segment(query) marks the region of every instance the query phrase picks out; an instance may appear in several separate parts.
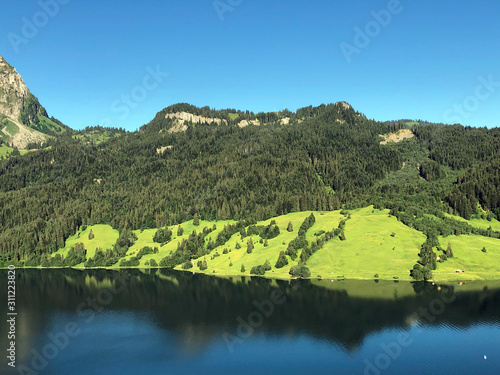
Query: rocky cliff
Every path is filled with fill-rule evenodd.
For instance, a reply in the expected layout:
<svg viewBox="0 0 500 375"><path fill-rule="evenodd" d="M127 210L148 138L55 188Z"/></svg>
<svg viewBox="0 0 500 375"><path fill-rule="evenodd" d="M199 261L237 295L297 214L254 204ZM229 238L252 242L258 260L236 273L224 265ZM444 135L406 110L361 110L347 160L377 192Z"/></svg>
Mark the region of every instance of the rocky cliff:
<svg viewBox="0 0 500 375"><path fill-rule="evenodd" d="M44 107L40 105L38 99L30 92L19 73L0 55L0 137L8 144L23 149L30 143L42 143L49 137L35 129L40 124L40 118L47 119L47 113Z"/></svg>
<svg viewBox="0 0 500 375"><path fill-rule="evenodd" d="M28 98L31 93L25 84L22 78L16 70L16 69L6 62L4 58L0 55L0 113L6 116L17 120L20 118L24 104L24 100Z"/></svg>

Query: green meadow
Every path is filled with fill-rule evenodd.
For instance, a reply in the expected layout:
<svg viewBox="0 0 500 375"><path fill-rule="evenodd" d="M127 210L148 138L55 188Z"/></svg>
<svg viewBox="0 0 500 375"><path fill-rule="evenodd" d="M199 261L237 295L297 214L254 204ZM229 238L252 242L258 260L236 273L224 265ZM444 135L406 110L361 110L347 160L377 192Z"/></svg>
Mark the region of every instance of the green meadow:
<svg viewBox="0 0 500 375"><path fill-rule="evenodd" d="M412 292L406 287L393 285L394 281L411 280L409 273L419 258L420 247L426 239L424 234L401 223L386 210L378 210L371 207L353 210L343 214L339 211L319 212L308 211L292 213L256 223L266 227L274 219L280 230L280 235L265 242L257 235L243 238L237 232L223 245L215 248L207 255L193 260L193 267L187 271L227 277L250 276L250 269L269 261L272 267L264 276L277 279L290 279L289 268L298 263L299 257L294 261L287 256L288 264L281 268L274 267L280 252L286 250L290 241L295 238L302 223L312 212L316 221L306 233L306 239L310 243L324 232L328 232L337 228L342 220L346 220L344 230L345 240L336 237L328 241L307 260L306 265L310 270L313 282L328 288L340 289L343 279L353 279L392 280L385 286L384 295L401 296ZM438 265L433 274L436 281L450 282L461 280L489 280L500 279L500 239L471 235L439 237L442 248L452 245L454 257ZM215 240L226 224L235 224L233 220L219 221L201 221L196 227L191 220L180 224L184 233L177 235L178 225L171 226L172 240L163 245L152 241L157 229L135 230L137 239L123 258L128 260L136 255L144 247L158 248L158 253L143 255L137 268L147 268L149 263L153 259L159 264L161 260L176 251L178 243L187 238L194 231L201 232L203 228L216 226L216 230L207 235L206 241ZM78 243L83 243L87 251L87 259L94 256L96 248L112 249L119 235L117 231L106 225L93 225L66 240L65 248L59 250L56 254L66 255L70 248ZM496 227L499 222L475 219L468 223L482 228L486 225ZM207 270L199 270L196 264L200 260L206 260ZM255 247L251 253L247 253L247 242L251 237ZM359 291L350 284L352 295L363 295L362 286ZM95 236L92 240L88 239L91 228ZM290 222L294 229L288 233L287 228ZM466 273L456 273L457 269L466 270ZM174 269L183 270L181 264ZM111 268L119 268L118 263ZM483 247L488 251L481 251Z"/></svg>
<svg viewBox="0 0 500 375"><path fill-rule="evenodd" d="M434 278L438 280L485 280L500 279L500 239L486 237L475 235L462 235L458 236L439 237L440 245L445 248L450 244L452 248L454 256L446 261L437 265L437 270L433 271ZM466 271L463 273L457 273L457 270ZM481 252L484 247L487 252Z"/></svg>
<svg viewBox="0 0 500 375"><path fill-rule="evenodd" d="M1 145L0 146L0 157L5 157L13 151L13 149L4 144L3 144Z"/></svg>
<svg viewBox="0 0 500 375"><path fill-rule="evenodd" d="M351 212L351 219L347 220L345 230L345 242L338 239L326 243L324 247L311 256L307 263L311 271L311 276L357 279L374 279L376 274L380 279L410 279L409 272L417 260L420 247L426 238L422 233L408 227L398 221L396 217L389 217L388 210L374 210L370 207Z"/></svg>
<svg viewBox="0 0 500 375"><path fill-rule="evenodd" d="M3 119L1 124L8 133L12 137L19 132L19 129L17 125L16 125L8 119L6 118L4 119Z"/></svg>
<svg viewBox="0 0 500 375"><path fill-rule="evenodd" d="M0 146L0 157L6 157L10 155L13 150L14 149L4 144L3 144L1 145ZM27 150L19 150L20 154L23 155L29 152L31 152Z"/></svg>
<svg viewBox="0 0 500 375"><path fill-rule="evenodd" d="M67 130L65 128L46 117L42 115L37 115L37 116L39 120L39 124L34 127L39 129L37 130L41 130L48 129L57 133L63 133Z"/></svg>
<svg viewBox="0 0 500 375"><path fill-rule="evenodd" d="M447 217L460 221L465 222L474 227L475 227L483 229L487 229L490 227L495 231L500 231L500 223L498 220L494 219L489 220L473 218L469 220L467 220L459 216L456 216L445 213L444 215Z"/></svg>
<svg viewBox="0 0 500 375"><path fill-rule="evenodd" d="M172 230L172 240L166 244L162 245L154 242L153 239L155 233L157 229L138 230L134 231L138 239L129 249L124 259L129 259L136 255L140 249L146 246L153 248L158 247L160 253L154 254L148 254L142 257L141 262L141 266L145 266L145 263L153 259L158 263L166 256L177 249L177 243L185 239L194 231L200 232L206 227L212 227L215 223L217 229L206 236L207 241L211 238L215 241L217 234L223 229L225 225L234 223L234 220L220 221L214 222L199 220L199 226L193 225L193 221L183 222L180 226L183 230L183 234L180 236L177 235L177 230L180 225L169 226L169 229Z"/></svg>
<svg viewBox="0 0 500 375"><path fill-rule="evenodd" d="M99 224L99 225L88 226L84 231L80 230L73 236L66 240L65 247L52 254L54 256L58 254L66 256L70 249L72 247L78 243L83 243L87 252L87 259L94 257L97 248L104 250L113 248L119 236L119 232L108 225ZM93 239L89 239L90 230L92 230L94 237Z"/></svg>
<svg viewBox="0 0 500 375"><path fill-rule="evenodd" d="M212 260L210 256L205 257L208 265L208 269L202 272L209 274L234 275L242 275L249 276L252 267L264 264L267 259L271 263L272 269L266 273L269 277L280 278L289 278L289 269L295 263L289 259L289 265L278 269L274 267L280 251L285 251L290 241L296 237L299 228L304 219L312 213L312 211L306 211L281 216L274 218L280 230L280 235L274 238L268 240L268 246L264 246L264 243L260 243L260 237L255 235L246 237L242 240L240 234L235 234L225 245L213 250L211 255L220 254ZM331 212L314 212L316 218L316 222L309 230L306 237L309 241L315 238L314 233L320 230L331 230L337 227L340 221L343 217L338 210ZM254 244L254 248L251 254L247 254L247 242L251 237ZM257 225L269 225L272 219L264 221L258 222ZM290 221L293 226L293 231L288 233L287 226ZM228 248L228 254L223 254L224 248ZM241 265L244 265L245 272L241 272ZM242 248L236 249L237 242ZM176 269L182 269L179 265Z"/></svg>

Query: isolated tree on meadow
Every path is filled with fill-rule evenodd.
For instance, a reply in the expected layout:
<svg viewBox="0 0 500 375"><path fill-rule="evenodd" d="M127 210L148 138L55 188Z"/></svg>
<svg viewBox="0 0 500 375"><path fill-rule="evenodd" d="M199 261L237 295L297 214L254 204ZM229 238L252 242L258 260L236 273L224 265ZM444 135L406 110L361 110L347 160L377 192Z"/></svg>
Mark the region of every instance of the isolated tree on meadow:
<svg viewBox="0 0 500 375"><path fill-rule="evenodd" d="M91 228L88 236L89 241L90 240L94 239L95 236L94 235L92 230Z"/></svg>
<svg viewBox="0 0 500 375"><path fill-rule="evenodd" d="M241 266L241 271L242 273L245 272L245 267L243 263Z"/></svg>
<svg viewBox="0 0 500 375"><path fill-rule="evenodd" d="M270 263L269 260L266 260L264 264L264 269L267 271L272 269L270 268L272 268Z"/></svg>
<svg viewBox="0 0 500 375"><path fill-rule="evenodd" d="M293 230L293 226L292 222L289 222L287 227L287 231L290 232L294 231Z"/></svg>
<svg viewBox="0 0 500 375"><path fill-rule="evenodd" d="M450 243L449 242L445 253L447 257L448 258L452 258L453 256L453 251Z"/></svg>
<svg viewBox="0 0 500 375"><path fill-rule="evenodd" d="M276 268L281 268L288 264L288 260L286 256L284 251L281 251L278 257L277 261L275 265Z"/></svg>
<svg viewBox="0 0 500 375"><path fill-rule="evenodd" d="M183 229L179 224L177 231L177 236L182 236L183 234Z"/></svg>
<svg viewBox="0 0 500 375"><path fill-rule="evenodd" d="M252 238L250 236L250 238L247 242L247 252L248 254L252 253L252 251L254 248L254 246Z"/></svg>

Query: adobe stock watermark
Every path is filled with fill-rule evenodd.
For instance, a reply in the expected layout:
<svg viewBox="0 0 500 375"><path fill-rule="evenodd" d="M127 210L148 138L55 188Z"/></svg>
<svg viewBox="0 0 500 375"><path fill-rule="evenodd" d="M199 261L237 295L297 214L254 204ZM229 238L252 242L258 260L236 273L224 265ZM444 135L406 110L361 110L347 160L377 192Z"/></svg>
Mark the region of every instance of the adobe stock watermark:
<svg viewBox="0 0 500 375"><path fill-rule="evenodd" d="M500 87L500 81L494 81L492 74L485 78L482 76L478 77L479 84L476 87L473 95L470 95L465 98L462 103L456 103L443 114L444 122L452 124L458 123L470 117L473 112L477 111L480 107L481 102L484 102L490 98L495 92L498 87Z"/></svg>
<svg viewBox="0 0 500 375"><path fill-rule="evenodd" d="M403 332L398 334L397 339L388 344L382 343L380 346L382 350L373 360L365 359L364 362L365 366L363 374L366 375L381 375L383 371L388 369L390 365L400 357L404 348L408 347L412 344L414 340L409 333ZM422 307L409 318L409 321L429 323L435 321L436 317L444 313L447 304L449 304L455 301L456 297L451 288L447 295L445 290L441 293L439 297L432 300L427 307ZM422 331L418 330L416 331L419 333Z"/></svg>
<svg viewBox="0 0 500 375"><path fill-rule="evenodd" d="M65 324L64 329L55 333L51 332L47 336L49 340L39 351L35 349L31 350L32 358L29 365L22 364L16 367L19 374L26 375L38 375L47 368L51 360L57 358L59 354L67 348L74 339L82 333L82 327L76 321L71 321ZM97 294L96 298L89 298L78 306L76 310L78 316L85 317L84 323L89 324L95 319L96 312L102 311L104 307L110 304L115 296L122 291L126 287L128 279L123 278L119 273L116 278L121 285L118 287L105 288L100 290Z"/></svg>
<svg viewBox="0 0 500 375"><path fill-rule="evenodd" d="M146 73L142 79L140 84L131 89L130 92L121 95L120 98L115 99L111 104L111 111L117 115L119 120L124 120L130 115L131 111L137 108L139 104L145 101L152 91L156 90L160 85L169 75L169 73L161 71L160 65L156 65L154 69L148 65L146 68ZM105 118L100 121L100 126L109 127L113 126L112 119L110 118Z"/></svg>
<svg viewBox="0 0 500 375"><path fill-rule="evenodd" d="M61 6L67 4L72 0L39 0L37 3L41 10L36 11L31 17L21 17L22 24L20 33L9 32L7 35L9 41L15 53L19 52L21 46L29 43L29 41L38 35L39 31L47 25L51 19L55 17L59 14Z"/></svg>
<svg viewBox="0 0 500 375"><path fill-rule="evenodd" d="M352 57L354 54L359 55L363 50L369 46L373 39L379 36L383 29L387 28L392 21L394 16L398 15L404 10L404 6L402 5L400 0L389 0L385 9L378 11L372 10L370 13L372 19L366 23L363 29L357 26L353 29L355 33L352 44L345 42L340 43L339 47L348 63L352 63Z"/></svg>
<svg viewBox="0 0 500 375"><path fill-rule="evenodd" d="M220 21L224 21L225 17L224 16L225 13L229 12L233 12L236 8L237 7L243 3L243 0L214 0L212 4L215 10L219 17Z"/></svg>

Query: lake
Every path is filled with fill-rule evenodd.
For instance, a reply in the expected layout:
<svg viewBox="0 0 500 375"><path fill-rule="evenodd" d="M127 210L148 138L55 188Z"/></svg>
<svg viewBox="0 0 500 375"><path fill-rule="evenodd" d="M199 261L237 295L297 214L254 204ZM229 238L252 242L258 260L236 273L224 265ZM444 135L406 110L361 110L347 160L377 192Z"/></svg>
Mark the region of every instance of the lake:
<svg viewBox="0 0 500 375"><path fill-rule="evenodd" d="M9 347L7 315L5 307L0 331L2 355L1 374L186 374L498 374L500 370L500 283L452 283L444 285L385 281L296 280L292 282L257 278L222 278L165 270L131 270L123 271L93 270L16 270L16 369L9 368L5 354ZM7 270L0 272L0 298L3 306L7 306Z"/></svg>

